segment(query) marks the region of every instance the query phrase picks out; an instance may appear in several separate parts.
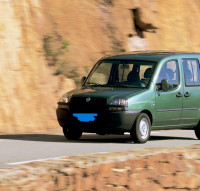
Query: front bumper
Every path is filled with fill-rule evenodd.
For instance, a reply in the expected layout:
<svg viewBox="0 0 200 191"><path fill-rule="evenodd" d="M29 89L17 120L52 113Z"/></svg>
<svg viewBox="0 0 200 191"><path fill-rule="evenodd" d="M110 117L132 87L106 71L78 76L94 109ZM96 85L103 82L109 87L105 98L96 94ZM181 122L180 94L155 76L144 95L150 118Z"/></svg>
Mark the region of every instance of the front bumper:
<svg viewBox="0 0 200 191"><path fill-rule="evenodd" d="M70 128L77 127L81 128L83 132L101 133L104 134L121 133L130 131L134 123L136 118L141 111L139 110L122 111L112 112L111 111L97 112L97 116L96 116L94 121L84 122L79 121L78 118L73 116L73 113L71 113L67 104L61 105L59 104L57 109L56 112L58 121L60 125L64 128Z"/></svg>

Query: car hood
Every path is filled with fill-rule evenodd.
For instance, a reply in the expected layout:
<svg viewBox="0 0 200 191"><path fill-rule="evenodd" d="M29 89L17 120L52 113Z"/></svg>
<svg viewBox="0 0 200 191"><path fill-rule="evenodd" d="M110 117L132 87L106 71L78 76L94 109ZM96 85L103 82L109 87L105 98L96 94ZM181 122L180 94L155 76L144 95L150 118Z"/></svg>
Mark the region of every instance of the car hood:
<svg viewBox="0 0 200 191"><path fill-rule="evenodd" d="M147 89L135 88L124 88L110 87L83 87L85 86L78 88L72 91L67 93L67 95L70 95L74 97L96 97L109 99L118 98L129 98L129 97L144 91Z"/></svg>

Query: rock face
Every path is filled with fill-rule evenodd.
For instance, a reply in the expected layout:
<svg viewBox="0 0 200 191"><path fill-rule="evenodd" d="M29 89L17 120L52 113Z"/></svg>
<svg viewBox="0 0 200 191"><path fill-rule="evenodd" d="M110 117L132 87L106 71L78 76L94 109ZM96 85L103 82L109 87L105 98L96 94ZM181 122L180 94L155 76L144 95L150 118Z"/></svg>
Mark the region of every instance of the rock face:
<svg viewBox="0 0 200 191"><path fill-rule="evenodd" d="M1 49L0 53L1 57L0 70L0 103L1 107L0 114L0 133L10 133L31 132L33 131L57 127L55 112L56 104L61 93L59 87L61 86L59 78L53 76L47 64L44 56L42 26L45 25L45 19L40 1L35 0L31 1L22 0L18 1L6 0L0 2L0 28L1 26L0 35L1 40L0 45ZM69 87L65 87L66 90L72 88L70 84Z"/></svg>
<svg viewBox="0 0 200 191"><path fill-rule="evenodd" d="M199 32L198 31L200 20L199 14L200 4L198 0L187 1L171 0L166 1L158 0L98 0L94 1L88 0L65 1L61 0L54 1L48 0L22 0L18 1L12 0L4 0L0 2L0 53L1 57L0 68L0 103L1 107L0 112L0 133L12 133L29 132L53 128L59 128L55 115L56 103L61 94L75 87L74 83L70 80L65 80L61 77L53 76L54 68L48 66L43 46L44 44L44 36L49 35L66 40L70 43L69 50L63 57L69 63L78 67L78 73L81 75L85 74L83 68L87 66L89 68L101 57L109 53L133 50L149 49L160 50L186 50L199 52L200 48Z"/></svg>

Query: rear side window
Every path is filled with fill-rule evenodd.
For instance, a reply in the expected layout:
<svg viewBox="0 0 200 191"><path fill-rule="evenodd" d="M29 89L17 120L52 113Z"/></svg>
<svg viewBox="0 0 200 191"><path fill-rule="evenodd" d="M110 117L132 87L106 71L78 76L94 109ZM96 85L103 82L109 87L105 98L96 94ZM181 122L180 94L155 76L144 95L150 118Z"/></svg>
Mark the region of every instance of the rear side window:
<svg viewBox="0 0 200 191"><path fill-rule="evenodd" d="M185 81L185 85L188 86L199 86L200 84L200 74L199 61L196 59L182 59L183 68L184 68Z"/></svg>

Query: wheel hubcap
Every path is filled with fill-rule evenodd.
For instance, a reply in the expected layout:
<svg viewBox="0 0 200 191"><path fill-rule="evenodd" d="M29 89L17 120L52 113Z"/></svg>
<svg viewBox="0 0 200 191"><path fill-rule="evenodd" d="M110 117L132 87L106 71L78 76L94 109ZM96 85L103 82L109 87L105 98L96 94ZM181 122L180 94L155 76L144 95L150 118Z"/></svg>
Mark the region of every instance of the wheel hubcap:
<svg viewBox="0 0 200 191"><path fill-rule="evenodd" d="M149 129L149 125L147 119L144 118L140 121L139 128L140 135L143 140L147 138L148 136Z"/></svg>

